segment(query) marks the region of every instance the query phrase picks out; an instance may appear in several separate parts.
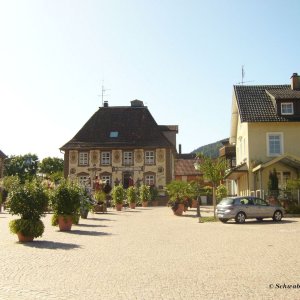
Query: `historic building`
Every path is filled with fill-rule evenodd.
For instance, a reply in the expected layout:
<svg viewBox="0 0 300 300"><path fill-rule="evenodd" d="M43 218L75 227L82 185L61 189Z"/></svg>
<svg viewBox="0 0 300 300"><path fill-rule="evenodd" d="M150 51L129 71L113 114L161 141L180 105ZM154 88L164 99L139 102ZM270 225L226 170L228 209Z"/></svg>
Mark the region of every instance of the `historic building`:
<svg viewBox="0 0 300 300"><path fill-rule="evenodd" d="M176 135L178 132L178 125L158 125L147 108L141 100L132 100L130 106L116 106L110 107L106 101L94 114L71 140L60 148L64 153L64 172L65 176L79 181L94 180L97 178L103 182L108 182L113 186L117 183L122 183L125 188L133 184L140 183L144 183L148 185L154 185L161 189L169 182L174 179L176 150Z"/></svg>

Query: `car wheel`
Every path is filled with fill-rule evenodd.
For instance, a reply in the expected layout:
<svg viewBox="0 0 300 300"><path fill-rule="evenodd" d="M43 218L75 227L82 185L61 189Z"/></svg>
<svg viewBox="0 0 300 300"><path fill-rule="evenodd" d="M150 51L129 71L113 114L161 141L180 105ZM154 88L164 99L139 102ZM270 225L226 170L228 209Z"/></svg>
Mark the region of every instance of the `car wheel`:
<svg viewBox="0 0 300 300"><path fill-rule="evenodd" d="M243 224L241 223L245 223L246 216L244 212L240 212L236 215L235 219L236 223Z"/></svg>
<svg viewBox="0 0 300 300"><path fill-rule="evenodd" d="M262 222L263 220L263 218L257 218L256 217L257 221Z"/></svg>
<svg viewBox="0 0 300 300"><path fill-rule="evenodd" d="M273 217L273 221L277 222L281 221L282 217L282 212L278 210L276 212L275 210Z"/></svg>
<svg viewBox="0 0 300 300"><path fill-rule="evenodd" d="M222 223L226 223L229 219L219 218L219 219Z"/></svg>

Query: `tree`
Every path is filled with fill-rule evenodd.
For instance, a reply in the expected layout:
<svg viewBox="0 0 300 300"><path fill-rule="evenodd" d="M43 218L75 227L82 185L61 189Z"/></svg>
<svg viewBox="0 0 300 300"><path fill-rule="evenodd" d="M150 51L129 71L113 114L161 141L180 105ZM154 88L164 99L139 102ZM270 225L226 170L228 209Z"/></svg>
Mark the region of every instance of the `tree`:
<svg viewBox="0 0 300 300"><path fill-rule="evenodd" d="M54 181L56 181L62 178L63 176L64 163L63 159L54 157L46 157L48 158L44 158L39 164L39 171L49 177Z"/></svg>
<svg viewBox="0 0 300 300"><path fill-rule="evenodd" d="M201 153L197 153L197 163L195 164L195 168L200 171L203 175L204 179L208 180L212 185L213 195L213 199L214 215L215 217L216 201L216 189L217 187L220 183L224 176L224 173L227 168L227 164L225 159L221 158L214 159L206 156L205 155Z"/></svg>
<svg viewBox="0 0 300 300"><path fill-rule="evenodd" d="M22 183L24 183L26 179L31 181L36 175L38 170L38 158L36 154L34 154L28 153L28 154L16 156L11 156L5 160L4 173L5 176L12 176L17 175Z"/></svg>
<svg viewBox="0 0 300 300"><path fill-rule="evenodd" d="M268 188L269 190L270 195L273 196L278 197L279 193L278 180L276 169L274 167L273 171L270 171L269 176Z"/></svg>

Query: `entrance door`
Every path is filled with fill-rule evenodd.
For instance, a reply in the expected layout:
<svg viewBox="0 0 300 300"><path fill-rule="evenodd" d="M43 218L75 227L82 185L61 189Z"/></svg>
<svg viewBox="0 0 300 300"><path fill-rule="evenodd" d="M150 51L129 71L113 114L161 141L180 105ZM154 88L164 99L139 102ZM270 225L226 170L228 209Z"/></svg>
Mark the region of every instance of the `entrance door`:
<svg viewBox="0 0 300 300"><path fill-rule="evenodd" d="M129 186L132 186L133 184L133 180L132 178L133 176L131 172L124 172L123 175L123 186L126 190Z"/></svg>

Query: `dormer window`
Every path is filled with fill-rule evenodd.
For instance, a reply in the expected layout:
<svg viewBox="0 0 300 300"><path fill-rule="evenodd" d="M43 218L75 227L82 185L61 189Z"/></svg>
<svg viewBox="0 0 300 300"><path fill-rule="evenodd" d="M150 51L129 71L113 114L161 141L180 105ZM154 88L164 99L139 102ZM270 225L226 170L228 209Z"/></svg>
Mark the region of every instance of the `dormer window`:
<svg viewBox="0 0 300 300"><path fill-rule="evenodd" d="M287 102L285 103L281 103L281 114L284 115L292 115L294 114L293 103L291 102Z"/></svg>
<svg viewBox="0 0 300 300"><path fill-rule="evenodd" d="M111 131L110 134L110 138L117 138L119 134L119 132L117 131Z"/></svg>

